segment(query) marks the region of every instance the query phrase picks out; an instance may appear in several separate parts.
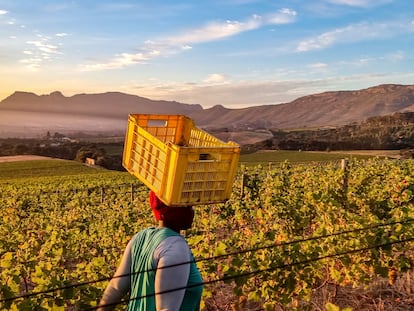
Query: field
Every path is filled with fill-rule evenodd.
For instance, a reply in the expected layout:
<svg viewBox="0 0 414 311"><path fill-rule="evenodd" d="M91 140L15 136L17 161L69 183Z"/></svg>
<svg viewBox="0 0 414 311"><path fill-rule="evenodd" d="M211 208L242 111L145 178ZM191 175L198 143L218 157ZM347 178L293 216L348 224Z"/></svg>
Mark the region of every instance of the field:
<svg viewBox="0 0 414 311"><path fill-rule="evenodd" d="M281 163L285 161L292 163L307 163L316 162L339 161L346 158L349 159L366 159L378 156L375 154L361 154L350 152L310 152L288 151L260 151L254 153L241 155L240 162L247 165L252 165L274 163Z"/></svg>
<svg viewBox="0 0 414 311"><path fill-rule="evenodd" d="M373 157L363 159L352 157L346 170L339 169L337 163L344 155L317 163L314 154L302 153L296 158L276 160L276 154L265 153L256 163L243 156L241 162L251 164L239 166L231 199L224 204L196 206L196 220L193 228L185 233L196 259L204 280L204 310L326 310L325 306L351 307L355 310L412 310L414 306L413 250L414 244L414 162L409 160L402 161ZM91 168L75 162L59 160L39 160L32 161L0 163L0 218L0 309L29 310L93 310L114 270L129 238L140 229L155 224L147 201L148 189L127 173ZM274 162L272 167L252 164Z"/></svg>

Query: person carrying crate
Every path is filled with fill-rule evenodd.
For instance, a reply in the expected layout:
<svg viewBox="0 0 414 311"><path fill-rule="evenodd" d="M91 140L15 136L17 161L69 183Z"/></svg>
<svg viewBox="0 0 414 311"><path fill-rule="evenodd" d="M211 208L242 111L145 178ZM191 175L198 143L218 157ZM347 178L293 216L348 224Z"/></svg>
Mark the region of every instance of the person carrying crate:
<svg viewBox="0 0 414 311"><path fill-rule="evenodd" d="M104 292L97 310L113 310L129 292L129 302L126 310L131 311L195 311L200 309L200 305L203 287L202 286L203 281L187 242L184 237L180 235L180 231L191 228L194 217L194 209L190 206L166 206L152 190L149 197L153 213L158 223L158 227L149 227L134 235L127 245L120 264L113 277Z"/></svg>

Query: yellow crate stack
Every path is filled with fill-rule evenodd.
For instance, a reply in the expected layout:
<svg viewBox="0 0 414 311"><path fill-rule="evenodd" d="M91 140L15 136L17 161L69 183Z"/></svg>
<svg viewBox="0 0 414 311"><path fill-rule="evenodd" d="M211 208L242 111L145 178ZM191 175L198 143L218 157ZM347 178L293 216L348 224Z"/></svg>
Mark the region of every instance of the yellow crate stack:
<svg viewBox="0 0 414 311"><path fill-rule="evenodd" d="M161 200L168 205L179 206L218 203L226 201L230 196L239 158L240 150L239 145L233 142L224 142L196 127L192 119L182 115L166 115L130 114L128 120L128 125L125 140L123 159L123 166L158 195Z"/></svg>

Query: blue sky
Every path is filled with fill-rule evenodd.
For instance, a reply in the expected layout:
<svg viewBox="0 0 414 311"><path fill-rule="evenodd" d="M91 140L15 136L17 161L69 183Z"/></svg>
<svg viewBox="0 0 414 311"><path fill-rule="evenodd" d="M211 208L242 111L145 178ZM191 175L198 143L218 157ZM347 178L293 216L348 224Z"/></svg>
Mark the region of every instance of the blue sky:
<svg viewBox="0 0 414 311"><path fill-rule="evenodd" d="M58 90L66 96L82 93L97 93L109 91L118 91L154 99L163 99L201 105L206 108L219 104L229 108L237 108L259 105L284 103L305 95L334 90L354 90L385 83L414 84L414 0L295 0L287 1L233 0L189 1L75 0L71 1L43 0L0 0L0 100L17 90L45 94Z"/></svg>

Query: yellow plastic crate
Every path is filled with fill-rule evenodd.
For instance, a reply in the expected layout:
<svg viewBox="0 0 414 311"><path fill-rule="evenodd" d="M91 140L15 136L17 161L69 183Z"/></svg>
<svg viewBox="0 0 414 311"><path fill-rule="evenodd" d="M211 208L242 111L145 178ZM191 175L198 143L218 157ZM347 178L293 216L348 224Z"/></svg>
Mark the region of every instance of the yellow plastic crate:
<svg viewBox="0 0 414 311"><path fill-rule="evenodd" d="M180 206L219 203L224 202L229 199L231 193L240 153L240 146L233 142L224 142L196 127L192 119L182 115L167 115L129 114L128 125L125 140L123 159L123 166L152 190L153 190L164 203L171 206Z"/></svg>

